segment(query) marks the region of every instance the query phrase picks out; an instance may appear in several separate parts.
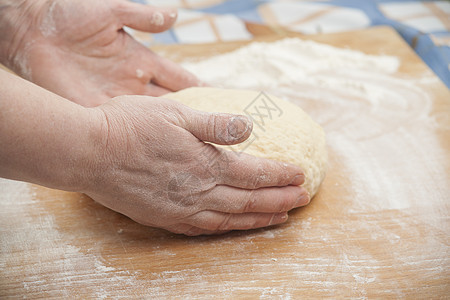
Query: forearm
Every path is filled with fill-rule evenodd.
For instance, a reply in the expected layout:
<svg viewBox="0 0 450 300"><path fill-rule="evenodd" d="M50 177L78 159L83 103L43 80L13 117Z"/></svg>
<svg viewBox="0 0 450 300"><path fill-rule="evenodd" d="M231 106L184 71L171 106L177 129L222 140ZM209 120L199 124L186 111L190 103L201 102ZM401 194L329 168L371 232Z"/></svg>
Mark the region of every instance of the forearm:
<svg viewBox="0 0 450 300"><path fill-rule="evenodd" d="M84 108L18 77L0 70L0 142L0 176L2 177L35 183L50 187L73 191L82 191L89 181L95 167L95 150L101 139L98 128L101 117L97 117L95 110Z"/></svg>

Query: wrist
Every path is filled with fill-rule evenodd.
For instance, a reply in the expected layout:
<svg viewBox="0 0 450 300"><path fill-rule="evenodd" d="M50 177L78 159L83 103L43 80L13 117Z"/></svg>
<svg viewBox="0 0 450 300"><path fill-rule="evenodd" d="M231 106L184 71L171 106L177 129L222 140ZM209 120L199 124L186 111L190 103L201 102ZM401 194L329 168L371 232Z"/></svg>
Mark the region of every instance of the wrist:
<svg viewBox="0 0 450 300"><path fill-rule="evenodd" d="M95 193L105 180L109 180L114 177L116 169L121 169L120 164L124 158L122 155L127 151L119 151L124 148L116 146L128 138L124 129L127 124L121 124L124 126L113 126L112 118L109 104L104 104L94 108L83 108L87 115L88 125L85 129L87 133L86 137L88 141L86 147L88 150L81 153L81 161L84 161L84 167L81 168L79 174L83 174L82 179L78 182L81 184L78 192L87 193ZM77 183L77 178L73 181Z"/></svg>
<svg viewBox="0 0 450 300"><path fill-rule="evenodd" d="M102 114L99 114L97 110L93 108L80 107L79 117L74 125L77 128L74 133L77 141L68 149L69 153L69 159L63 159L62 163L66 164L65 170L61 177L65 179L60 182L57 188L64 190L85 193L94 190L101 178L104 169L104 122Z"/></svg>

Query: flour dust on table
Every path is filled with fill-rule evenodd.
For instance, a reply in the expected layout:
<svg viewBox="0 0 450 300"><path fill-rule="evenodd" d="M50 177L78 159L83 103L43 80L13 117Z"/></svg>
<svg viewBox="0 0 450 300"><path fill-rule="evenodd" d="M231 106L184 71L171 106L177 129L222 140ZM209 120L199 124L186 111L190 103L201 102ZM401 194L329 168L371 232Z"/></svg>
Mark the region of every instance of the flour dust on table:
<svg viewBox="0 0 450 300"><path fill-rule="evenodd" d="M406 78L400 78L397 73L401 62L397 57L384 55L369 55L359 51L336 47L298 38L287 38L274 42L255 42L231 52L199 60L185 61L182 65L211 86L225 88L264 91L290 101L294 98L302 98L300 106L326 129L339 128L339 133L355 140L373 137L395 130L396 126L411 118L417 119L428 115L431 104L428 94L418 87L417 81ZM359 127L357 117L363 114L368 116L368 126ZM318 113L317 107L332 107L340 109L323 109ZM388 116L395 121L388 124L383 119ZM334 114L336 110L342 111L339 115Z"/></svg>

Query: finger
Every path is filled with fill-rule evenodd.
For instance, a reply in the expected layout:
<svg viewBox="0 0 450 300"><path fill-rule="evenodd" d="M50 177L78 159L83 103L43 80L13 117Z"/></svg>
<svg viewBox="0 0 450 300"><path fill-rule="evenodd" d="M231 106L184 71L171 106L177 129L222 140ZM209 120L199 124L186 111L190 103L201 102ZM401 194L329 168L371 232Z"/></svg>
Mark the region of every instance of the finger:
<svg viewBox="0 0 450 300"><path fill-rule="evenodd" d="M191 236L210 235L219 235L224 234L230 232L230 230L219 231L213 230L207 230L200 228L196 227L192 227L189 231L182 233L187 236Z"/></svg>
<svg viewBox="0 0 450 300"><path fill-rule="evenodd" d="M205 195L202 204L206 205L204 209L229 213L248 213L252 212L267 213L276 213L288 211L294 208L303 206L308 204L310 200L309 194L305 188L297 186L276 187L264 188L252 190L241 189L223 185L217 186Z"/></svg>
<svg viewBox="0 0 450 300"><path fill-rule="evenodd" d="M155 71L154 72L155 76L152 80L152 82L163 87L168 89L172 91L178 91L186 88L198 86L205 86L196 76L170 60L159 56L155 55L152 59L153 64L151 64Z"/></svg>
<svg viewBox="0 0 450 300"><path fill-rule="evenodd" d="M166 94L172 92L168 90L159 86L150 83L145 86L143 94L146 95L155 97L159 97Z"/></svg>
<svg viewBox="0 0 450 300"><path fill-rule="evenodd" d="M184 122L183 127L190 132L200 140L215 143L215 144L228 145L236 144L245 141L250 136L253 126L252 122L247 116L219 113L208 113L186 108L183 114L183 118Z"/></svg>
<svg viewBox="0 0 450 300"><path fill-rule="evenodd" d="M185 224L178 224L176 225L175 225L163 228L164 229L177 234L183 234L189 236L210 235L216 235L223 234L228 232L230 231L218 231L208 230L196 227L191 225Z"/></svg>
<svg viewBox="0 0 450 300"><path fill-rule="evenodd" d="M142 31L156 33L162 32L170 28L175 22L177 18L177 13L176 9L170 8L163 8L140 4L127 1L118 1L115 12L123 25Z"/></svg>
<svg viewBox="0 0 450 300"><path fill-rule="evenodd" d="M270 187L292 185L299 185L303 184L305 180L305 176L301 168L295 165L263 158L256 157L242 152L227 151L221 150L221 169L217 174L217 183L245 189L257 189L263 187Z"/></svg>
<svg viewBox="0 0 450 300"><path fill-rule="evenodd" d="M287 212L275 213L254 213L232 214L213 211L202 211L187 218L185 221L186 222L196 227L212 231L246 230L264 227L284 223L288 218Z"/></svg>

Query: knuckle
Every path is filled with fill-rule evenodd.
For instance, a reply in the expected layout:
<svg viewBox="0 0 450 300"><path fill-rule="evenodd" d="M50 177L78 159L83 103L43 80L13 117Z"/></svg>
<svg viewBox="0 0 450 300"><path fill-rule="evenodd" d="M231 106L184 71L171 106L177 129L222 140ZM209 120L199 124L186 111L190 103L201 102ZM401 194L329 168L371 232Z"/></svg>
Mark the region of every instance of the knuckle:
<svg viewBox="0 0 450 300"><path fill-rule="evenodd" d="M211 113L213 114L208 114L207 119L207 123L206 121L207 127L205 128L206 132L207 130L206 135L212 137L216 137L218 126L218 119L216 115L217 114Z"/></svg>
<svg viewBox="0 0 450 300"><path fill-rule="evenodd" d="M255 176L249 179L249 183L248 185L249 187L254 189L259 188L261 184L260 182L261 180L259 176Z"/></svg>
<svg viewBox="0 0 450 300"><path fill-rule="evenodd" d="M169 200L174 203L176 207L183 209L191 210L196 209L200 201L201 195L207 188L203 180L197 176L189 172L182 172L171 178L167 186L167 195Z"/></svg>
<svg viewBox="0 0 450 300"><path fill-rule="evenodd" d="M222 177L222 173L227 169L228 165L226 155L217 148L211 144L207 144L199 155L198 160L200 164L200 168L204 171L203 174L208 176L210 180L212 179L215 183Z"/></svg>
<svg viewBox="0 0 450 300"><path fill-rule="evenodd" d="M272 214L270 217L270 219L266 223L265 225L269 226L274 224L274 220L276 216L276 214Z"/></svg>
<svg viewBox="0 0 450 300"><path fill-rule="evenodd" d="M269 181L270 177L267 173L265 169L261 164L257 169L256 175L251 178L250 177L250 181L249 185L253 188L255 189L266 186Z"/></svg>
<svg viewBox="0 0 450 300"><path fill-rule="evenodd" d="M294 178L293 178L292 174L290 174L287 170L283 169L281 169L281 173L279 178L278 181L278 185L288 185L292 182Z"/></svg>
<svg viewBox="0 0 450 300"><path fill-rule="evenodd" d="M279 185L284 185L288 183L289 177L289 173L284 166L280 163L276 162L274 168L274 173L278 174L277 175L276 180L276 184Z"/></svg>
<svg viewBox="0 0 450 300"><path fill-rule="evenodd" d="M287 169L286 164L284 164L280 162L275 161L271 161L270 167L266 168L271 170L270 175L271 173L272 177L271 180L274 186L283 186L289 184L290 175Z"/></svg>
<svg viewBox="0 0 450 300"><path fill-rule="evenodd" d="M258 216L250 216L245 220L247 221L242 223L241 228L243 230L246 230L261 227L259 224L260 222Z"/></svg>
<svg viewBox="0 0 450 300"><path fill-rule="evenodd" d="M289 197L283 196L284 197L280 197L277 201L278 203L277 208L277 212L282 213L280 212L288 211L293 208L293 204Z"/></svg>
<svg viewBox="0 0 450 300"><path fill-rule="evenodd" d="M217 231L229 230L233 229L231 224L232 214L226 214L221 221L217 224L216 228L211 228L212 230Z"/></svg>
<svg viewBox="0 0 450 300"><path fill-rule="evenodd" d="M240 212L243 213L250 212L254 212L257 208L257 198L258 200L257 194L258 194L256 190L251 190L246 193L246 194L244 202L245 203L243 207Z"/></svg>

